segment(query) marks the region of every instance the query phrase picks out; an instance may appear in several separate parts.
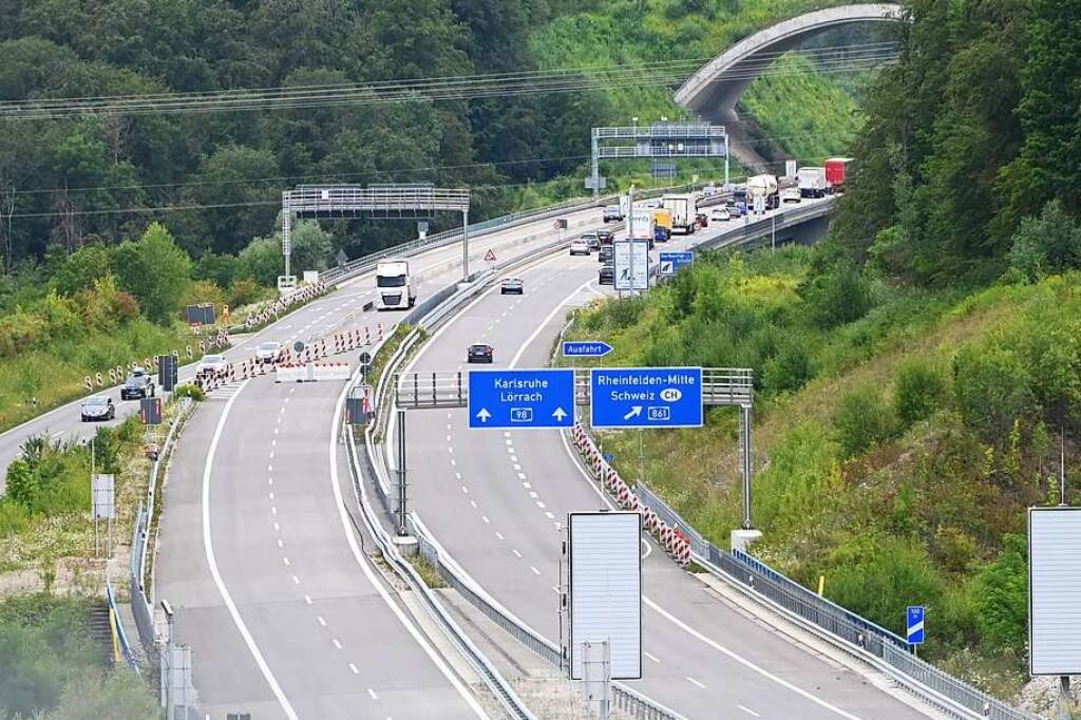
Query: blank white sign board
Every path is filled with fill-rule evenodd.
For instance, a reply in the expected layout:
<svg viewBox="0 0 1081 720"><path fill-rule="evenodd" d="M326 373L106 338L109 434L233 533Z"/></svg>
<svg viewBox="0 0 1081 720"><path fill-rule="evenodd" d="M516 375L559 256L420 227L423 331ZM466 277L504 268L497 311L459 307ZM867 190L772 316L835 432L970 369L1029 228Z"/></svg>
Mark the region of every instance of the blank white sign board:
<svg viewBox="0 0 1081 720"><path fill-rule="evenodd" d="M1032 675L1081 675L1081 507L1040 507L1029 509L1029 602L1030 670Z"/></svg>
<svg viewBox="0 0 1081 720"><path fill-rule="evenodd" d="M640 679L642 675L642 582L641 515L636 512L585 512L568 514L568 590L570 610L570 630L571 678L582 679L582 643L609 641L611 679Z"/></svg>

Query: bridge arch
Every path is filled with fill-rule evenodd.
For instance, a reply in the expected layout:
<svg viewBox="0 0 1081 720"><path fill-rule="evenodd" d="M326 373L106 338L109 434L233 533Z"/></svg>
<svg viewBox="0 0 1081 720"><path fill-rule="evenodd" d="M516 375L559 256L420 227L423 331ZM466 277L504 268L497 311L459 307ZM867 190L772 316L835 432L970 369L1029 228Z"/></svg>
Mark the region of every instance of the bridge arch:
<svg viewBox="0 0 1081 720"><path fill-rule="evenodd" d="M867 3L846 5L810 12L779 23L739 41L695 72L675 93L675 99L678 104L711 121L731 126L738 121L735 109L738 100L747 87L763 69L762 59L794 48L807 38L851 24L874 22L896 22L903 19L902 5L889 3Z"/></svg>

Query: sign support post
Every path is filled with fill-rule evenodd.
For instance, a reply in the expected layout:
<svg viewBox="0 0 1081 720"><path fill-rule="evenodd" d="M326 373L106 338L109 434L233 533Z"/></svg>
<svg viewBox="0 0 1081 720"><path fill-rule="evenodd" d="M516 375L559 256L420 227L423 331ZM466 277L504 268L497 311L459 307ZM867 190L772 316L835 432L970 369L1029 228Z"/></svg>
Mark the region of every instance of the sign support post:
<svg viewBox="0 0 1081 720"><path fill-rule="evenodd" d="M407 411L403 408L397 408L398 433L397 454L398 476L398 528L397 533L400 538L408 535L406 526L407 504L407 485L406 480L407 476L406 461L406 429L405 420Z"/></svg>

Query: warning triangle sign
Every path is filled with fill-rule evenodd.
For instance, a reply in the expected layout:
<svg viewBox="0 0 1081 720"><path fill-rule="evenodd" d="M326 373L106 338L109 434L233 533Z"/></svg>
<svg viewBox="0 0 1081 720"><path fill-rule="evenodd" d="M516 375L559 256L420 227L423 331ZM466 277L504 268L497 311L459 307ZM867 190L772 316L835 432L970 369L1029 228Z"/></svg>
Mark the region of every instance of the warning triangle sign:
<svg viewBox="0 0 1081 720"><path fill-rule="evenodd" d="M493 249L489 249L484 257L484 261L491 263L496 262L496 256Z"/></svg>

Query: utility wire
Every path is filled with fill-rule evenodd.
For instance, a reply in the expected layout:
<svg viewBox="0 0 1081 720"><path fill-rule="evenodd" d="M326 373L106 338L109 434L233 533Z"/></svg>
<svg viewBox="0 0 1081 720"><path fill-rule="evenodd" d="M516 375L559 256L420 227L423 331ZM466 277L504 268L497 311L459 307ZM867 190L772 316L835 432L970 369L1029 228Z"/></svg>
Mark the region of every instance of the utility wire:
<svg viewBox="0 0 1081 720"><path fill-rule="evenodd" d="M281 88L271 91L237 91L80 99L40 99L0 103L0 119L59 119L93 112L116 113L130 115L187 113L354 106L365 107L420 100L435 101L480 99L490 97L517 97L531 95L666 85L682 82L690 70L699 68L698 61L677 60L648 63L638 66L611 66L593 69L546 71L485 76L468 76L354 86L307 86L300 88ZM775 57L756 58L720 75L711 82L748 80L761 76L778 77L819 73L849 72L870 68L897 57L892 43L867 43L840 51L832 49L816 49L805 54L819 60L816 67L783 69L771 67Z"/></svg>

